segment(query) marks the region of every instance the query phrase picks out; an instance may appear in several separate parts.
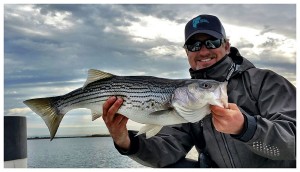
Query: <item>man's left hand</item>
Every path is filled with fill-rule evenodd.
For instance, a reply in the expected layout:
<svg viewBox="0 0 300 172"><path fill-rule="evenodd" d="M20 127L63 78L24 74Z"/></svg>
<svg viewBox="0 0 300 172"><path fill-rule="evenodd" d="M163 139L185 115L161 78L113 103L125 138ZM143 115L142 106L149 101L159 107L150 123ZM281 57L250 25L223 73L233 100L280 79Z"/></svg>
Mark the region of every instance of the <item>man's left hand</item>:
<svg viewBox="0 0 300 172"><path fill-rule="evenodd" d="M218 106L212 105L210 107L212 114L212 121L214 126L217 131L228 134L239 134L242 132L245 120L243 115L236 104L232 103L228 103L228 108L223 108Z"/></svg>

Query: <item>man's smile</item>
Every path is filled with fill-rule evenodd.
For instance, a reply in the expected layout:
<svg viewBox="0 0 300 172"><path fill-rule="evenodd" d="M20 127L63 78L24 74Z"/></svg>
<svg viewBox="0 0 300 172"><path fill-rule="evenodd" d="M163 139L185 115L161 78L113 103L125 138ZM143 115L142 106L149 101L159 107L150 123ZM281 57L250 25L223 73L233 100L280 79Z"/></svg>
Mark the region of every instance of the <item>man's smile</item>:
<svg viewBox="0 0 300 172"><path fill-rule="evenodd" d="M213 58L214 60L213 56L212 58L208 58L199 60L197 61L204 62L208 62L212 60Z"/></svg>

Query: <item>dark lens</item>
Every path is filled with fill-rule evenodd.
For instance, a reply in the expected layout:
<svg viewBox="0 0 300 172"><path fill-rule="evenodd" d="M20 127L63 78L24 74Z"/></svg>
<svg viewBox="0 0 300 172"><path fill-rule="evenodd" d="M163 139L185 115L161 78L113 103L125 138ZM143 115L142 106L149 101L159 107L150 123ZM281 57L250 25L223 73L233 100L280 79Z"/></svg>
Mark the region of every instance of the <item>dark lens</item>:
<svg viewBox="0 0 300 172"><path fill-rule="evenodd" d="M199 51L201 49L202 43L199 41L192 41L194 42L190 41L186 46L186 47L189 51L194 52Z"/></svg>
<svg viewBox="0 0 300 172"><path fill-rule="evenodd" d="M222 44L222 40L220 39L216 39L218 40L207 40L205 41L205 45L207 49L212 49L219 48L221 45Z"/></svg>
<svg viewBox="0 0 300 172"><path fill-rule="evenodd" d="M189 51L193 52L200 51L200 50L202 46L203 43L207 49L215 49L220 47L223 41L221 40L223 39L216 39L214 40L207 40L203 42L202 42L198 40L190 40L187 42L185 46L188 50Z"/></svg>

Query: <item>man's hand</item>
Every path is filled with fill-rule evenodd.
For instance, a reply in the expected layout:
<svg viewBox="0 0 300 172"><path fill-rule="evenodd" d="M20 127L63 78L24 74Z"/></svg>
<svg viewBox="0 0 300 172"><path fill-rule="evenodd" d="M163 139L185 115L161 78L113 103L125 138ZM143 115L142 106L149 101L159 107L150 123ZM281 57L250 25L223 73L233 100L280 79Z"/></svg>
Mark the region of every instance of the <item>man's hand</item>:
<svg viewBox="0 0 300 172"><path fill-rule="evenodd" d="M128 131L126 125L128 121L128 118L122 115L117 113L118 110L121 106L123 102L123 98L111 97L103 104L103 119L109 131L111 136L116 144L121 148L125 150L129 150L130 146L130 139L128 133Z"/></svg>
<svg viewBox="0 0 300 172"><path fill-rule="evenodd" d="M228 105L228 109L213 105L210 106L212 114L212 121L214 126L217 131L228 134L239 134L242 132L244 125L245 120L243 115L239 109L236 104L230 103Z"/></svg>

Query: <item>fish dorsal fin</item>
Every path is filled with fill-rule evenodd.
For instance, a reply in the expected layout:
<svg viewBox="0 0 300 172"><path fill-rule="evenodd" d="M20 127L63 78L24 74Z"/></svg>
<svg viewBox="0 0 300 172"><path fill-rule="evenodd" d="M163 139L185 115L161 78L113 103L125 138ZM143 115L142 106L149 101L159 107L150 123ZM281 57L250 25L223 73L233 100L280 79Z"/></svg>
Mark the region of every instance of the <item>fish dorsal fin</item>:
<svg viewBox="0 0 300 172"><path fill-rule="evenodd" d="M83 87L84 88L89 84L95 81L104 79L114 77L112 76L116 76L114 75L109 73L94 69L90 69L88 72L88 77Z"/></svg>

